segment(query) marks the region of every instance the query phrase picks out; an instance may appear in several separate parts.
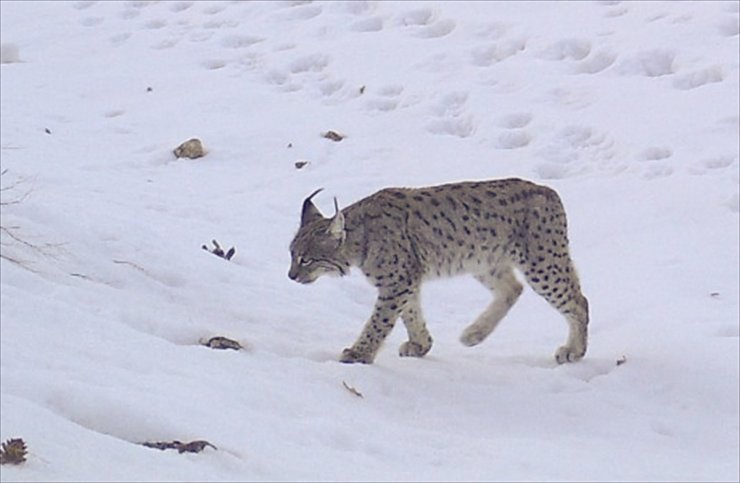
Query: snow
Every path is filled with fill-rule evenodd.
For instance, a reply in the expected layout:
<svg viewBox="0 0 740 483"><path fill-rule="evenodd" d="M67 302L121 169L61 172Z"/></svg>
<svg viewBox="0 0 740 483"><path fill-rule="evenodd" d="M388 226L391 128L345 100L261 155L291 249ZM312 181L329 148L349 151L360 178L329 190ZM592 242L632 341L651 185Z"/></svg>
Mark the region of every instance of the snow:
<svg viewBox="0 0 740 483"><path fill-rule="evenodd" d="M737 2L15 2L2 1L2 199L0 439L24 438L29 450L27 463L0 467L1 481L137 481L357 480L518 481L738 481L740 477L740 194L740 70ZM573 256L592 307L589 352L582 362L558 366L552 356L568 332L562 317L528 288L494 335L473 349L458 343L459 334L488 303L489 293L468 277L425 284L422 303L436 344L423 360L397 357L406 332L397 326L372 365L344 365L336 361L342 349L353 342L372 308L375 292L358 271L303 287L288 280L289 250L304 196L323 186L316 204L331 215L334 195L343 207L385 186L412 186L509 176L523 177L558 189L568 212ZM145 448L142 441L207 440L218 448L191 454ZM209 154L199 160L175 159L171 150L192 136L202 139ZM198 342L217 334L239 340L245 351L214 351ZM237 252L229 262L200 249L214 239ZM347 136L339 143L320 136L330 129Z"/></svg>

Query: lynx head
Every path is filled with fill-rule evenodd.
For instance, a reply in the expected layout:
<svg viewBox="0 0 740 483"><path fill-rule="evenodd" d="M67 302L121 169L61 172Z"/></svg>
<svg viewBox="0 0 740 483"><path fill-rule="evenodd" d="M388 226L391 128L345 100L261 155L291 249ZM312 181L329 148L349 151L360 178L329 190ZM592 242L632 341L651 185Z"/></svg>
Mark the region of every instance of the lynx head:
<svg viewBox="0 0 740 483"><path fill-rule="evenodd" d="M323 189L318 189L304 200L300 226L290 246L291 256L291 267L288 274L289 278L297 282L305 284L312 283L322 275L327 274L342 276L349 272L350 264L344 252L344 247L346 236L343 214L339 211L336 197L334 201L336 214L331 218L325 218L310 200Z"/></svg>

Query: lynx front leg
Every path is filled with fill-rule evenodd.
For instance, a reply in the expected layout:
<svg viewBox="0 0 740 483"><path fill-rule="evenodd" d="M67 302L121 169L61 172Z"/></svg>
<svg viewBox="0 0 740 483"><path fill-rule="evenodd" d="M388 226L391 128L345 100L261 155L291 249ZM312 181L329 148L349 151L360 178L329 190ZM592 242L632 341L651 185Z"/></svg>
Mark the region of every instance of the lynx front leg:
<svg viewBox="0 0 740 483"><path fill-rule="evenodd" d="M491 333L517 300L522 292L523 287L516 279L510 267L505 267L488 274L475 276L478 280L486 286L494 295L494 299L483 313L469 326L462 332L461 341L465 346L473 346L479 344Z"/></svg>
<svg viewBox="0 0 740 483"><path fill-rule="evenodd" d="M425 321L422 314L420 299L417 291L415 296L411 298L401 315L403 321L406 327L409 339L400 346L399 351L399 355L403 357L422 357L428 353L432 346L433 340L426 327Z"/></svg>
<svg viewBox="0 0 740 483"><path fill-rule="evenodd" d="M389 294L382 292L378 296L372 316L365 325L361 334L353 345L349 348L345 348L339 360L344 363L372 363L381 344L393 328L397 319L416 293L407 288L399 294Z"/></svg>

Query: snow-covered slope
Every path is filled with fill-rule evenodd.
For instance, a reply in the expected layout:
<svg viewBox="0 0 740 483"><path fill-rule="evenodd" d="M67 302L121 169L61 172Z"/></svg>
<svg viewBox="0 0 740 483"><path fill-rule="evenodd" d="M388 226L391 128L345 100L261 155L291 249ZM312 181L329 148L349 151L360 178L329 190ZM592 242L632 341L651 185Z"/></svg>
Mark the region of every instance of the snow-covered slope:
<svg viewBox="0 0 740 483"><path fill-rule="evenodd" d="M739 277L739 2L27 2L3 2L2 8L2 201L0 439L23 438L30 449L27 463L0 467L1 481L454 480L737 481L740 477ZM373 365L340 365L337 355L357 337L376 295L359 273L302 287L288 280L289 243L297 227L301 202L314 188L325 187L316 204L331 215L334 195L343 207L386 186L411 186L508 176L527 178L557 188L568 210L572 252L592 307L589 352L582 362L557 367L552 355L567 333L562 317L529 289L487 342L470 349L457 342L461 330L488 304L489 294L472 279L463 277L426 284L423 304L436 345L425 359L400 359L396 351L406 332L397 326ZM207 440L218 448L191 454L145 448L139 442ZM175 159L171 150L190 137L202 138L209 154L197 160ZM216 334L237 339L245 351L215 351L198 343ZM229 262L200 249L213 239L238 251ZM339 143L321 137L329 129L347 136Z"/></svg>

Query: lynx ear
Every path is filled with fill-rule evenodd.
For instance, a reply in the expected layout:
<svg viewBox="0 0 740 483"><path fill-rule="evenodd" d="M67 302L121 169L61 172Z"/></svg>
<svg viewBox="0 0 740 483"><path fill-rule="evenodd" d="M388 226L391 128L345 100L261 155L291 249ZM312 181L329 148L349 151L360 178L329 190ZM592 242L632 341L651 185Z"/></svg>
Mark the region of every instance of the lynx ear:
<svg viewBox="0 0 740 483"><path fill-rule="evenodd" d="M344 221L344 216L338 207L338 203L336 197L334 199L335 210L335 214L331 221L330 225L327 231L334 238L342 242L343 242L346 236L345 225Z"/></svg>
<svg viewBox="0 0 740 483"><path fill-rule="evenodd" d="M316 195L323 190L323 188L319 188L306 198L303 203L301 219L301 226L305 226L305 225L323 217L319 210L316 207L311 200Z"/></svg>

